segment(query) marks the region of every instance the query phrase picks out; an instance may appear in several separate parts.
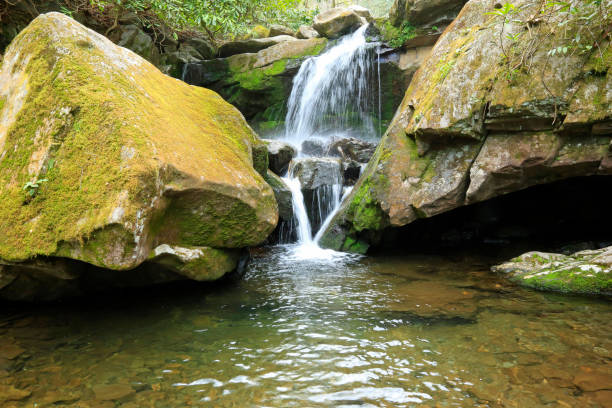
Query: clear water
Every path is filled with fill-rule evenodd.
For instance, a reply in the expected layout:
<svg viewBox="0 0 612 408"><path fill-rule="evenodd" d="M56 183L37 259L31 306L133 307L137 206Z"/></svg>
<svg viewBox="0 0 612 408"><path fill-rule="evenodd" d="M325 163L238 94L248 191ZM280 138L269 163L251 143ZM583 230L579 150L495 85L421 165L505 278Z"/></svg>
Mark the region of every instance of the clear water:
<svg viewBox="0 0 612 408"><path fill-rule="evenodd" d="M290 248L279 247L257 255L242 281L211 288L194 284L91 299L79 303L31 308L3 305L0 314L0 357L0 391L12 387L30 394L18 401L1 401L7 396L0 393L0 406L143 407L329 407L602 407L609 406L612 371L612 303L602 300L558 296L518 288L487 271L491 261L478 256L391 256L376 258L334 257L301 261ZM103 401L113 393L100 391L101 385L121 388L119 400Z"/></svg>

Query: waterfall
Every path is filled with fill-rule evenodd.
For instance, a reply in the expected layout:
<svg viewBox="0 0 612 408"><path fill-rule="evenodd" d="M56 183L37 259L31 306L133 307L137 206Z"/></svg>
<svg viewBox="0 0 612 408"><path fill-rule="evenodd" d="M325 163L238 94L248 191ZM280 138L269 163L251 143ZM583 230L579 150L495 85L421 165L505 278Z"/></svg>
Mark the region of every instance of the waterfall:
<svg viewBox="0 0 612 408"><path fill-rule="evenodd" d="M311 226L306 209L303 195L301 189L301 183L299 178L290 176L283 179L290 190L292 194L292 201L294 216L294 224L297 228L298 243L299 242L306 245L310 245L313 243Z"/></svg>
<svg viewBox="0 0 612 408"><path fill-rule="evenodd" d="M380 56L377 65L374 59L378 44L366 42L366 24L355 32L340 39L337 44L321 55L307 59L301 66L294 80L286 117L284 140L298 148L299 158L293 160L284 181L292 193L293 218L284 234L288 236L297 235L298 243L293 254L303 258L330 257L333 251L320 249L318 243L340 206L342 201L350 192L351 188L346 188L343 194L343 166L338 159L308 157L308 149L303 149L305 140L312 144L323 143L320 150L324 153L328 143L336 137L353 137L375 140L380 132L381 97L380 90ZM379 126L377 127L373 118L378 113ZM302 170L296 170L301 164Z"/></svg>
<svg viewBox="0 0 612 408"><path fill-rule="evenodd" d="M321 226L314 239L314 242L318 244L325 230L329 225L332 221L333 217L338 210L342 202L348 195L352 191L353 187L352 186L346 188L341 198L339 197L335 203L335 207L330 213Z"/></svg>
<svg viewBox="0 0 612 408"><path fill-rule="evenodd" d="M373 66L373 56L376 44L367 43L365 33L369 25L364 25L352 34L344 37L332 48L319 56L310 58L303 63L293 82L293 88L288 103L285 139L299 145L308 138L337 133L353 133L362 138L377 134L370 114L373 110L372 85L374 77Z"/></svg>

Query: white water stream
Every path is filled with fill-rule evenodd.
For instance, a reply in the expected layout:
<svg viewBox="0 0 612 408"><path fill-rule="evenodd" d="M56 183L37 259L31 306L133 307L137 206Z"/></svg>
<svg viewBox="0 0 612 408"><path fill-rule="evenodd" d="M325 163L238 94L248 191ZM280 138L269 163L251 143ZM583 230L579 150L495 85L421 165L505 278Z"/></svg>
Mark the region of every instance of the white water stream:
<svg viewBox="0 0 612 408"><path fill-rule="evenodd" d="M378 99L378 113L380 118L380 65L375 63L373 51L378 45L366 42L366 31L368 26L364 25L352 34L344 37L333 47L321 55L310 58L304 62L294 80L292 92L288 102L284 140L298 148L300 158L308 156L302 152L302 143L307 140L328 140L332 137L357 137L365 139L375 139L379 132L372 119L372 112L376 111L376 100ZM333 183L316 188L312 194L311 215L316 219L314 227L320 225L314 237L312 225L299 178L291 165L288 173L283 179L292 193L293 208L294 214L291 228L296 232L298 241L294 253L298 258L325 258L332 257L334 252L320 248L318 243L333 217L340 207L342 200L350 192L350 188L343 193L341 165L337 170L338 174ZM378 90L371 85L378 79Z"/></svg>

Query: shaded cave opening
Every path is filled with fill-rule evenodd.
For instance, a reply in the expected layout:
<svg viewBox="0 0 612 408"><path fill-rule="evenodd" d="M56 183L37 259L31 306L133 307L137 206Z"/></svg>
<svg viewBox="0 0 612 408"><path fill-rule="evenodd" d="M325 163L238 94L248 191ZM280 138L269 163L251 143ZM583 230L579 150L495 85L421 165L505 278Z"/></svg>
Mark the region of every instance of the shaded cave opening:
<svg viewBox="0 0 612 408"><path fill-rule="evenodd" d="M403 227L385 229L381 241L368 253L375 256L385 253L432 253L465 251L474 252L484 251L487 256L502 260L533 250L569 254L582 250L600 248L612 245L612 225L611 208L612 176L589 176L572 178L534 186L477 203L455 209L445 213L418 220Z"/></svg>

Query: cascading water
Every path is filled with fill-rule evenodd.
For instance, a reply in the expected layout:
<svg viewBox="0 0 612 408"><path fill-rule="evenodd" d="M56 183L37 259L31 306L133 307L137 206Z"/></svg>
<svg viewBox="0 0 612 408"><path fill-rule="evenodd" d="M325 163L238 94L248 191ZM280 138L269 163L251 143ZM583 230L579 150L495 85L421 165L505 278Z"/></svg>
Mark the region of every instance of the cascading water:
<svg viewBox="0 0 612 408"><path fill-rule="evenodd" d="M368 25L364 25L352 34L341 39L338 44L323 54L309 59L304 62L294 80L292 92L289 99L286 123L285 139L299 145L308 138L337 133L354 133L358 136L367 138L377 134L371 116L375 90L372 85L374 81L373 58L377 45L366 41L365 35Z"/></svg>
<svg viewBox="0 0 612 408"><path fill-rule="evenodd" d="M366 42L366 31L369 25L364 25L352 34L344 37L333 47L319 56L310 58L304 62L294 80L292 92L288 102L288 111L285 123L286 127L283 139L297 147L299 160L303 160L309 155L302 149L304 141L330 140L339 137L354 137L373 140L377 138L379 131L373 118L378 114L380 120L380 68L374 61L378 44ZM343 199L351 189L343 194L342 167L338 162L337 175L325 183L309 189L308 200L304 201L304 185L292 164L284 181L292 192L294 217L291 223L298 240L298 255L309 258L313 257L330 256L329 251L322 250L317 244L334 215L338 210ZM326 159L316 159L324 163ZM378 90L374 85L378 83Z"/></svg>

